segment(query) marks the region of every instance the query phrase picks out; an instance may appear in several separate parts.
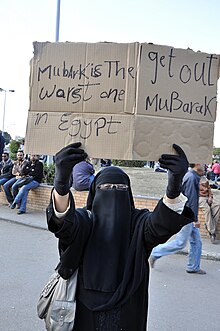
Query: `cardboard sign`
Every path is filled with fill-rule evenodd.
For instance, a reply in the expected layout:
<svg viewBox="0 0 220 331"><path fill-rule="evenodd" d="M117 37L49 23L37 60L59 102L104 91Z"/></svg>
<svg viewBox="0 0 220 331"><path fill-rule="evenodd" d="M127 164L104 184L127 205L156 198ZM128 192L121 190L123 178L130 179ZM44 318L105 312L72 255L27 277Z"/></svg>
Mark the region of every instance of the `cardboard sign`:
<svg viewBox="0 0 220 331"><path fill-rule="evenodd" d="M191 162L210 162L212 153L214 125L216 114L216 108L217 82L219 70L219 56L215 55L173 48L173 47L134 43L130 44L102 43L89 44L85 43L50 43L34 43L34 57L31 62L30 89L30 108L28 117L25 147L26 153L46 154L53 155L64 146L73 142L80 141L85 149L89 156L99 158L157 160L162 153L172 153L172 144L176 143L182 146Z"/></svg>

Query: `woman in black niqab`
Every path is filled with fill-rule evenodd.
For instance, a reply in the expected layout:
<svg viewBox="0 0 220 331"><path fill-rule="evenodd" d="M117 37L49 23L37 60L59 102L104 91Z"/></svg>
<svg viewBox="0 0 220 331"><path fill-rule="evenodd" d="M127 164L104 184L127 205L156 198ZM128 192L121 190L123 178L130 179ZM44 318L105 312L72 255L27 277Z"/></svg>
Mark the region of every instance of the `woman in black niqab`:
<svg viewBox="0 0 220 331"><path fill-rule="evenodd" d="M118 167L108 167L99 172L96 176L90 188L87 203L87 209L91 211L93 225L91 234L83 258L83 275L84 291L80 295L83 303L87 306L87 308L94 311L111 309L125 302L129 297L139 286L144 276L143 233L140 228L144 223L137 222L140 218L140 210L138 213L134 208L134 204L131 190L129 177ZM105 190L101 189L100 184L125 184L128 188L124 190L114 188Z"/></svg>

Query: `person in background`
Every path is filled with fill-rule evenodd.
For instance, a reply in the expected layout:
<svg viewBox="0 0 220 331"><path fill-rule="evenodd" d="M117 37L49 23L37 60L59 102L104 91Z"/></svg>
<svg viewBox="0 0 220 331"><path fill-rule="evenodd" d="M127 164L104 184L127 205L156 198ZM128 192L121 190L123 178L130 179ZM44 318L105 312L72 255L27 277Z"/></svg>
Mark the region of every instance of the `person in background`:
<svg viewBox="0 0 220 331"><path fill-rule="evenodd" d="M19 187L19 182L23 175L23 169L26 165L28 162L28 161L24 159L24 152L19 150L17 153L17 160L15 161L14 162L12 170L12 174L14 177L10 179L3 185L6 198L9 203L9 207L13 203L14 199L18 193ZM11 191L12 189L12 193Z"/></svg>
<svg viewBox="0 0 220 331"><path fill-rule="evenodd" d="M0 163L0 186L4 184L10 179L13 177L12 173L13 163L12 161L9 157L9 153L7 152L3 152L2 155L2 161ZM1 187L0 190L1 192Z"/></svg>
<svg viewBox="0 0 220 331"><path fill-rule="evenodd" d="M168 171L166 169L162 168L159 162L156 162L154 165L154 171L157 172L161 172L165 173Z"/></svg>
<svg viewBox="0 0 220 331"><path fill-rule="evenodd" d="M59 239L60 262L58 268L58 272L64 279L68 279L78 267L78 273L76 299L76 311L73 331L117 330L136 331L146 331L148 300L149 267L148 258L153 247L167 240L183 226L191 222L193 212L185 206L185 198L180 194L182 179L188 168L188 162L185 154L179 146L173 145L178 155L163 154L160 159L161 165L171 172L168 180L167 193L164 198L160 200L153 213L146 209L135 209L129 176L121 169L113 166L104 168L98 172L90 186L87 203L87 208L75 208L73 196L70 190L70 177L74 166L85 159L87 155L80 147L82 143L75 143L65 147L55 155L55 175L54 188L51 195L51 201L46 213L49 230Z"/></svg>
<svg viewBox="0 0 220 331"><path fill-rule="evenodd" d="M22 139L20 144L19 149L20 150L24 152L24 147L25 139Z"/></svg>
<svg viewBox="0 0 220 331"><path fill-rule="evenodd" d="M220 178L220 165L218 161L216 160L215 159L213 166L212 165L212 170L215 176L214 181L217 181L218 179L219 176Z"/></svg>
<svg viewBox="0 0 220 331"><path fill-rule="evenodd" d="M101 163L101 159L97 158L90 158L90 162L93 166L95 171L98 171L100 169Z"/></svg>
<svg viewBox="0 0 220 331"><path fill-rule="evenodd" d="M213 171L212 172L212 168L213 164L209 164L206 171L206 176L208 180L210 180L214 181L215 179L215 175Z"/></svg>
<svg viewBox="0 0 220 331"><path fill-rule="evenodd" d="M11 205L11 209L14 209L18 204L19 209L17 213L18 215L26 213L26 207L28 194L30 190L30 189L34 189L38 187L40 184L43 178L43 165L39 160L39 155L32 155L34 154L30 155L30 160L25 166L23 170L24 175L28 175L32 178L29 183L22 186L19 191Z"/></svg>
<svg viewBox="0 0 220 331"><path fill-rule="evenodd" d="M0 161L2 161L2 155L4 150L5 144L5 139L3 135L2 136L2 131L0 131Z"/></svg>
<svg viewBox="0 0 220 331"><path fill-rule="evenodd" d="M205 215L206 223L205 222L206 230L208 231L212 243L215 243L216 237L216 233L217 225L220 215L220 201L216 201L216 199L214 199L208 179L204 176L202 176L200 180L200 189L199 206L202 207L203 211Z"/></svg>
<svg viewBox="0 0 220 331"><path fill-rule="evenodd" d="M111 160L109 159L101 159L100 163L101 167L106 167L111 166Z"/></svg>
<svg viewBox="0 0 220 331"><path fill-rule="evenodd" d="M152 268L154 267L156 261L160 258L167 255L176 253L186 247L187 243L189 239L190 244L190 248L187 267L186 272L190 274L199 274L203 275L207 273L200 268L200 264L202 249L202 243L200 234L199 229L198 214L199 204L199 188L200 178L204 173L204 165L200 164L190 164L190 169L186 174L183 179L182 189L182 193L187 197L186 205L191 208L194 214L190 224L184 226L176 236L176 238L163 244L159 245L153 249L149 260Z"/></svg>
<svg viewBox="0 0 220 331"><path fill-rule="evenodd" d="M84 191L89 190L89 188L94 178L94 175L95 171L93 165L89 162L89 158L87 158L87 159L78 163L73 167L72 176L72 186L75 190L80 191Z"/></svg>

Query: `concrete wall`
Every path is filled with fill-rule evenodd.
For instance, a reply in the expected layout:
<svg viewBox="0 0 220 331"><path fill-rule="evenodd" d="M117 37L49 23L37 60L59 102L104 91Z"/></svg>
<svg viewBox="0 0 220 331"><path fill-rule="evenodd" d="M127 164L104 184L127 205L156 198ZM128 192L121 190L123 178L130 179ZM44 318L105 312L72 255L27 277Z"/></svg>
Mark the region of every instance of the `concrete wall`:
<svg viewBox="0 0 220 331"><path fill-rule="evenodd" d="M38 188L30 191L28 196L27 209L38 210L45 210L49 202L52 186L43 184L41 184ZM159 199L155 198L145 197L147 196L134 196L134 199L136 208L146 208L152 211L155 207ZM86 205L86 203L88 192L80 192L72 190L74 196L76 207L82 207ZM204 226L205 221L202 209L200 207L199 214L199 219L201 224L200 228L201 236L204 237L208 237L207 233ZM0 192L0 204L7 204L5 197L4 192ZM217 231L217 239L220 239L220 223L219 221Z"/></svg>

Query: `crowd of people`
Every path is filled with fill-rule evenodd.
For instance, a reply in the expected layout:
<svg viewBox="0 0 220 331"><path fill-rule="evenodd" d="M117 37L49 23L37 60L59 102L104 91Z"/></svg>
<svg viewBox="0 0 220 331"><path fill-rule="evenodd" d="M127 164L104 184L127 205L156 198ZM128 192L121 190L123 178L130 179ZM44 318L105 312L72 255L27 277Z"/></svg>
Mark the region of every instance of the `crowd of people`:
<svg viewBox="0 0 220 331"><path fill-rule="evenodd" d="M19 149L17 153L17 159L13 162L9 157L9 153L4 151L4 142L2 146L3 151L1 155L0 170L0 191L4 190L5 195L11 209L18 208L17 215L24 214L26 210L27 199L29 190L39 186L43 178L43 164L39 160L39 155L30 155L28 159L25 157L23 148ZM193 173L196 173L200 176L199 189L196 190L200 193L195 195L191 187L186 195L190 195L188 199L192 198L196 201L194 196L198 196L198 207L201 207L205 215L205 226L212 243L215 243L216 237L217 226L220 215L220 201L213 197L212 189L220 189L220 185L218 183L218 179L220 182L220 164L216 159L212 165L204 165L203 170L193 169ZM88 191L95 177L95 167L101 168L111 166L111 159L94 159L87 157L86 159L73 166L70 183L73 188L78 191ZM185 247L190 236L189 234L182 237L183 230L179 235L180 239L176 238L178 242L166 244L172 246L172 253ZM152 266L158 258L169 253L164 246L162 256L158 252L162 248L158 248L152 253L151 260ZM159 162L153 162L154 170L160 172L167 172L167 169L162 168ZM199 212L194 210L195 215ZM209 183L212 178L212 184Z"/></svg>
<svg viewBox="0 0 220 331"><path fill-rule="evenodd" d="M19 209L16 214L20 215L26 213L26 208L28 193L30 190L38 187L42 181L43 177L43 164L40 160L40 155L33 155L25 156L23 142L21 145L16 155L16 160L12 161L9 157L9 152L4 151L4 141L1 148L2 150L0 168L0 192L3 191L11 209ZM76 191L88 191L91 184L95 176L95 168L93 163L97 164L101 167L107 167L111 165L111 159L92 159L88 157L86 159L78 163L73 168L70 180L70 184Z"/></svg>
<svg viewBox="0 0 220 331"><path fill-rule="evenodd" d="M217 225L219 220L220 214L220 200L213 196L213 191L211 191L215 189L220 190L220 165L218 160L215 160L213 163L208 165L204 164L191 164L191 166L188 173L194 174L194 177L199 178L199 182L193 186L197 187L194 190L191 184L183 184L183 189L186 188L188 192L184 194L188 197L188 204L191 199L195 202L196 208L194 212L196 216L198 213L198 208L201 207L204 213L205 217L205 227L210 237L211 242L214 243L216 242L216 237ZM182 237L183 230L173 244L172 252L170 252L165 248L172 245L172 243L163 246L157 249L152 253L151 260L151 264L154 265L155 261L159 258L163 255L170 254L182 249L186 246L188 239L190 240L190 235ZM154 170L157 172L166 172L166 168L161 170L162 171ZM159 162L155 163L159 166Z"/></svg>
<svg viewBox="0 0 220 331"><path fill-rule="evenodd" d="M31 154L28 159L25 158L23 150L18 150L16 160L12 161L9 157L9 153L3 151L1 155L3 160L0 163L0 190L4 190L5 196L11 209L18 208L17 214L20 215L26 213L26 207L28 194L30 190L35 188L39 186L42 181L43 177L43 164L39 160L39 156L37 155Z"/></svg>

